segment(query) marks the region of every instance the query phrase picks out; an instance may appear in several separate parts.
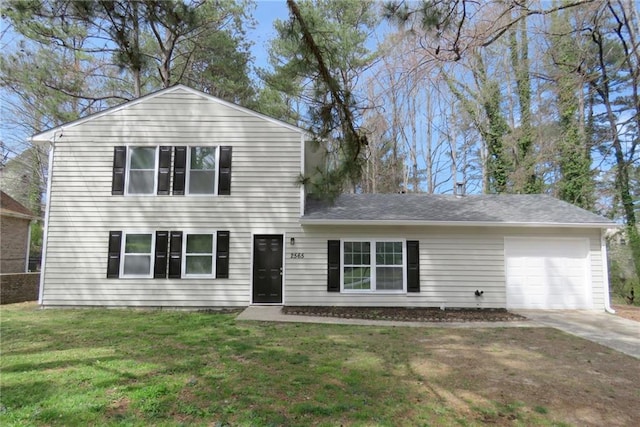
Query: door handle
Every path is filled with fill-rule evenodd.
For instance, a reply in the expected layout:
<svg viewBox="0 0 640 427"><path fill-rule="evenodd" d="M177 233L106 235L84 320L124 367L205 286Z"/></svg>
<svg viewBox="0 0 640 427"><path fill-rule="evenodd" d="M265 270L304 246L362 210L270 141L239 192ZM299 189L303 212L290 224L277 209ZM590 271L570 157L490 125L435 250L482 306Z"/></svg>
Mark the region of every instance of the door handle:
<svg viewBox="0 0 640 427"><path fill-rule="evenodd" d="M283 267L280 267L279 270L281 277L283 274Z"/></svg>

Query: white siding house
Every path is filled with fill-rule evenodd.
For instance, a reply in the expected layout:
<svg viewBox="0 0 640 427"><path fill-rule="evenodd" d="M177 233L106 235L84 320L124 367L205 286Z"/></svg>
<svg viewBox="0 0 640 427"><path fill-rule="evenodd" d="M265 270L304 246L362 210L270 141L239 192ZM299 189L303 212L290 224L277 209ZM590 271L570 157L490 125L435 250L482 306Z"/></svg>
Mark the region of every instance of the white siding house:
<svg viewBox="0 0 640 427"><path fill-rule="evenodd" d="M176 86L34 136L33 141L46 141L52 146L40 302L44 306L128 306L197 308L246 306L251 304L543 308L607 308L608 288L603 230L613 225L605 219L549 197L487 196L350 195L339 198L333 205L307 201L299 180L318 160L305 131L183 86Z"/></svg>

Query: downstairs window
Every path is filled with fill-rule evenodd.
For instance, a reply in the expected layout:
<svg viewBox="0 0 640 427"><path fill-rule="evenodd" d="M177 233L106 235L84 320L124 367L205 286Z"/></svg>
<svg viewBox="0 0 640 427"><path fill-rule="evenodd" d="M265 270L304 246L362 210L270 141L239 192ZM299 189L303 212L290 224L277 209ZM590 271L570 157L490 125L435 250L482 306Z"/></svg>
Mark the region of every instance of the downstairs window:
<svg viewBox="0 0 640 427"><path fill-rule="evenodd" d="M405 267L406 263L405 256L405 246L403 241L343 241L342 248L342 291L347 292L406 292Z"/></svg>
<svg viewBox="0 0 640 427"><path fill-rule="evenodd" d="M194 233L185 233L183 241L183 268L182 277L213 277L215 264L215 240L216 232L202 234Z"/></svg>
<svg viewBox="0 0 640 427"><path fill-rule="evenodd" d="M124 243L122 249L122 255L123 259L122 266L121 277L152 277L152 269L153 249L154 245L153 241L154 237L154 233L124 233Z"/></svg>

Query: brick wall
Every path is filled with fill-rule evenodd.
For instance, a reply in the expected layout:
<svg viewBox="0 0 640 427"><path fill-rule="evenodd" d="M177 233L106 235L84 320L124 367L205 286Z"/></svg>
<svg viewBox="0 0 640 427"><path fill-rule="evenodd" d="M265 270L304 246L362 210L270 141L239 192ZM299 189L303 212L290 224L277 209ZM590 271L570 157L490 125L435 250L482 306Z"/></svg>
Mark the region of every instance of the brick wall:
<svg viewBox="0 0 640 427"><path fill-rule="evenodd" d="M15 273L13 274L0 274L0 304L6 304L29 301L34 301L38 299L39 289L40 273Z"/></svg>
<svg viewBox="0 0 640 427"><path fill-rule="evenodd" d="M0 234L1 238L0 247L0 273L21 273L25 272L26 266L26 257L28 234L28 230L30 222L28 219L17 218L3 215L0 221Z"/></svg>

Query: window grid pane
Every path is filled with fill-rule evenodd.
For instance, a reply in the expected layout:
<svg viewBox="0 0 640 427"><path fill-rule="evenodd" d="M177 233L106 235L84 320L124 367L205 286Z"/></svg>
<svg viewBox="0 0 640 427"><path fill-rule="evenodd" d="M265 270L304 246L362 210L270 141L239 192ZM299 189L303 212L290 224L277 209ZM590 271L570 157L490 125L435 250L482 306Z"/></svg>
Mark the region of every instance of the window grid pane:
<svg viewBox="0 0 640 427"><path fill-rule="evenodd" d="M403 267L376 267L376 290L403 290Z"/></svg>
<svg viewBox="0 0 640 427"><path fill-rule="evenodd" d="M151 255L130 255L128 254L124 256L124 260L123 275L146 275L150 274L151 259Z"/></svg>
<svg viewBox="0 0 640 427"><path fill-rule="evenodd" d="M213 238L211 234L188 234L187 239L186 252L190 254L211 254L213 250Z"/></svg>
<svg viewBox="0 0 640 427"><path fill-rule="evenodd" d="M133 147L130 149L131 161L130 166L132 170L155 170L156 147Z"/></svg>
<svg viewBox="0 0 640 427"><path fill-rule="evenodd" d="M131 170L129 173L129 178L128 193L133 194L151 194L154 192L155 178L155 170Z"/></svg>
<svg viewBox="0 0 640 427"><path fill-rule="evenodd" d="M192 255L188 255L186 258L186 275L212 275L212 264L213 258L212 256Z"/></svg>
<svg viewBox="0 0 640 427"><path fill-rule="evenodd" d="M125 254L151 254L152 238L151 234L127 234L125 244Z"/></svg>
<svg viewBox="0 0 640 427"><path fill-rule="evenodd" d="M390 266L395 265L402 265L402 242L376 242L376 265L381 266L386 265Z"/></svg>
<svg viewBox="0 0 640 427"><path fill-rule="evenodd" d="M215 170L216 166L215 162L216 152L216 147L192 147L191 149L190 168L193 170Z"/></svg>
<svg viewBox="0 0 640 427"><path fill-rule="evenodd" d="M344 247L344 265L370 265L370 242L345 242Z"/></svg>
<svg viewBox="0 0 640 427"><path fill-rule="evenodd" d="M371 289L371 269L368 267L345 267L344 276L344 289L351 290L367 290Z"/></svg>
<svg viewBox="0 0 640 427"><path fill-rule="evenodd" d="M194 194L213 194L215 190L215 171L207 171L192 170L190 173L189 189L189 193Z"/></svg>

